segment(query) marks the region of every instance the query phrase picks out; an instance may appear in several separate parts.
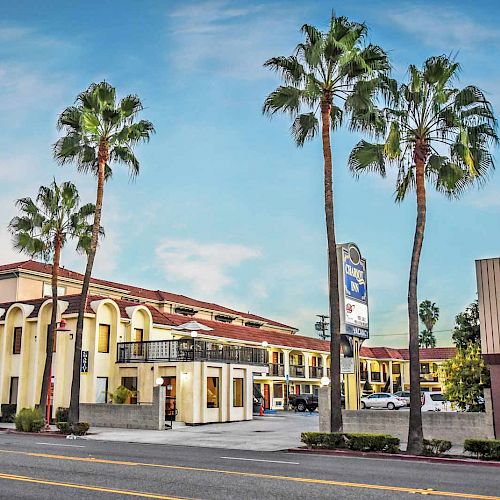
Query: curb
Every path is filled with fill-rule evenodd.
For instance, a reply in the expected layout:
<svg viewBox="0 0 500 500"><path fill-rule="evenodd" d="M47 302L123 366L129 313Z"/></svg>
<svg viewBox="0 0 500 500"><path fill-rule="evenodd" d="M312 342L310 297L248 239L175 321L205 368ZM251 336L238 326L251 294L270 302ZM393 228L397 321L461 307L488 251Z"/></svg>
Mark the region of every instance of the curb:
<svg viewBox="0 0 500 500"><path fill-rule="evenodd" d="M487 466L500 468L500 461L488 461L469 458L426 457L413 455L381 453L375 452L362 452L338 450L315 449L303 448L291 448L286 451L293 453L314 454L323 455L328 455L340 457L367 458L378 458L391 460L411 461L446 464L455 464L473 466Z"/></svg>
<svg viewBox="0 0 500 500"><path fill-rule="evenodd" d="M4 432L7 434L14 434L21 435L34 436L43 437L41 436L49 437L53 437L66 439L66 435L60 434L59 432L53 431L46 431L35 433L37 432L23 432L8 428L0 428L0 432Z"/></svg>

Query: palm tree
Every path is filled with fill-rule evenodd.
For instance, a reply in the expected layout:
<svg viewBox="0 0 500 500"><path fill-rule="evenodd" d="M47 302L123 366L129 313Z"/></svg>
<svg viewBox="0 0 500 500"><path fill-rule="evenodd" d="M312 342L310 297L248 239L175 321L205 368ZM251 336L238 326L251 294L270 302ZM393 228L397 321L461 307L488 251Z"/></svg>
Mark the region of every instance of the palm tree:
<svg viewBox="0 0 500 500"><path fill-rule="evenodd" d="M58 118L58 128L66 134L58 140L54 147L54 156L60 164L75 162L79 171L92 173L97 179L96 207L90 244L79 306L75 343L69 417L70 422L78 422L79 416L80 370L84 315L90 282L98 241L103 201L104 182L111 177L113 163L123 164L127 167L132 178L139 174L140 164L134 153L134 148L138 143L148 141L154 130L152 123L145 120L136 121L137 115L143 108L139 96L129 95L117 102L115 88L106 82L96 83L91 84L88 89L78 95L74 106L67 107Z"/></svg>
<svg viewBox="0 0 500 500"><path fill-rule="evenodd" d="M425 329L420 332L419 339L419 346L427 348L436 346L436 339L433 333L433 329L439 318L439 307L433 302L427 299L420 303L419 308L419 315L420 319L425 326Z"/></svg>
<svg viewBox="0 0 500 500"><path fill-rule="evenodd" d="M341 343L338 274L334 219L332 177L332 156L330 133L338 128L349 118L350 129L376 131L383 126L382 116L373 104L373 99L384 82L382 78L389 69L388 59L384 51L378 46L364 43L367 33L366 25L350 21L346 18L332 15L328 31L322 32L313 26L305 24L301 30L305 38L304 42L298 44L294 55L270 58L264 65L279 74L283 83L266 98L263 108L263 113L271 116L279 112L289 114L292 119L291 133L298 147L304 146L305 141L312 140L319 132L320 119L324 166L324 197L328 252L329 297L331 352L331 432L342 430L340 371L340 347Z"/></svg>
<svg viewBox="0 0 500 500"><path fill-rule="evenodd" d="M420 453L422 449L422 428L420 394L417 280L426 219L426 184L450 197L458 197L471 184L482 185L495 165L489 149L497 142L496 123L491 106L480 89L474 86L468 86L460 89L453 87L459 70L459 64L445 56L430 57L420 70L411 64L408 73L408 82L400 85L385 111L387 122L387 133L383 144L371 144L363 140L356 145L349 158L350 168L356 176L365 171L373 171L386 176L386 163L396 164L398 171L395 197L397 202L402 202L411 191L416 190L417 215L408 286L409 347L410 355L410 420L408 440L408 450L413 453Z"/></svg>
<svg viewBox="0 0 500 500"><path fill-rule="evenodd" d="M84 252L88 250L92 230L91 219L95 211L95 207L92 203L80 206L80 198L76 187L70 182L66 182L58 186L54 179L50 186L41 186L35 202L30 197L19 199L16 203L21 213L10 221L9 230L13 235L15 248L31 257L39 257L46 261L52 259L52 301L51 322L47 337L46 350L46 357L43 375L40 402L40 408L45 416L47 398L49 389L53 350L56 331L58 294L57 289L61 252L68 239L77 239L77 251Z"/></svg>

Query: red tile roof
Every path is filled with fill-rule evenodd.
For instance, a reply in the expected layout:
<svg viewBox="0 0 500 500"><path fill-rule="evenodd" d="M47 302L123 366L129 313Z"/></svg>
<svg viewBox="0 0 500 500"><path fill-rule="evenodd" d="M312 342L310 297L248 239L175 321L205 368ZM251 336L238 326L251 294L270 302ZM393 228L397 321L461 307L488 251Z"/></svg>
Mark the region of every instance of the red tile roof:
<svg viewBox="0 0 500 500"><path fill-rule="evenodd" d="M184 305L197 308L201 308L238 316L248 320L259 321L271 326L298 331L294 327L250 313L246 313L208 302L202 301L178 294L159 290L152 290L96 278L92 278L91 282L96 285L120 290L123 294L159 302L172 302L176 304ZM0 272L11 271L19 269L50 275L52 272L52 268L51 264L47 264L32 260L27 260L4 265L0 265ZM79 273L63 268L60 268L60 276L64 278L79 281L83 281L83 275Z"/></svg>
<svg viewBox="0 0 500 500"><path fill-rule="evenodd" d="M420 361L429 360L442 360L449 359L455 356L456 352L456 347L438 347L434 348L420 348ZM404 360L409 360L409 353L408 349L399 349L400 352Z"/></svg>

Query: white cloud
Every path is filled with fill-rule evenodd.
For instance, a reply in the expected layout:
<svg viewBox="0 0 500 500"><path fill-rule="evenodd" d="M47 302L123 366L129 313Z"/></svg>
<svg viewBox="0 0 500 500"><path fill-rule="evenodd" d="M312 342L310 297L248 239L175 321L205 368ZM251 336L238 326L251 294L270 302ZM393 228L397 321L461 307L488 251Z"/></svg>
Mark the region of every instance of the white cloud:
<svg viewBox="0 0 500 500"><path fill-rule="evenodd" d="M386 16L388 23L395 25L419 39L424 44L438 48L444 52L451 50L471 50L481 44L500 39L498 30L487 27L482 23L476 22L462 12L440 5L433 6L426 4L425 7L421 5L414 5L403 8L388 10Z"/></svg>
<svg viewBox="0 0 500 500"><path fill-rule="evenodd" d="M281 8L272 3L249 4L242 7L234 7L229 0L210 0L203 2L198 2L194 5L183 6L169 13L168 19L170 27L169 34L169 52L173 53L173 62L180 70L189 71L207 70L221 75L244 80L251 80L265 76L267 73L262 67L263 62L275 54L276 50L290 51L291 47L284 45L291 31L296 35L298 21L294 19L293 8L287 10L287 16L282 15Z"/></svg>
<svg viewBox="0 0 500 500"><path fill-rule="evenodd" d="M213 243L203 243L188 239L166 239L156 249L156 255L168 281L177 281L188 287L193 293L203 297L209 297L231 284L233 280L230 274L230 270L237 267L245 261L260 257L260 250L239 244Z"/></svg>

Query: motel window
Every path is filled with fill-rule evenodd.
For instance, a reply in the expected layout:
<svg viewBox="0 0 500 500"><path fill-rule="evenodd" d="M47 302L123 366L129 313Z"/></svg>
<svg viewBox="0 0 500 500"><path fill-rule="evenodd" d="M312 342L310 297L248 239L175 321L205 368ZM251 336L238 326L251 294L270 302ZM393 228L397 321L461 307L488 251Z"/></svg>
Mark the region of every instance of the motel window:
<svg viewBox="0 0 500 500"><path fill-rule="evenodd" d="M401 368L400 364L393 364L392 367L392 373L395 374L400 374L401 372Z"/></svg>
<svg viewBox="0 0 500 500"><path fill-rule="evenodd" d="M57 328L55 332L54 330L53 345L53 353L56 353L57 339ZM48 339L51 325L49 323L47 326L47 331L46 336L47 334L47 341Z"/></svg>
<svg viewBox="0 0 500 500"><path fill-rule="evenodd" d="M19 378L17 377L11 377L10 382L9 400L9 404L17 404L18 392L18 388Z"/></svg>
<svg viewBox="0 0 500 500"><path fill-rule="evenodd" d="M244 406L243 399L243 385L244 379L242 378L237 378L233 379L233 406L236 407L242 407Z"/></svg>
<svg viewBox="0 0 500 500"><path fill-rule="evenodd" d="M135 342L142 342L143 340L143 333L144 333L143 329L136 328L135 327L132 341Z"/></svg>
<svg viewBox="0 0 500 500"><path fill-rule="evenodd" d="M207 377L207 408L219 408L219 377Z"/></svg>
<svg viewBox="0 0 500 500"><path fill-rule="evenodd" d="M102 324L100 324L99 327L98 348L98 352L101 353L109 353L110 328L110 325Z"/></svg>
<svg viewBox="0 0 500 500"><path fill-rule="evenodd" d="M305 384L304 387L304 393L306 394L310 394L311 392L311 386L309 384Z"/></svg>
<svg viewBox="0 0 500 500"><path fill-rule="evenodd" d="M13 337L13 354L20 354L21 352L22 336L22 327L16 327L14 328Z"/></svg>
<svg viewBox="0 0 500 500"><path fill-rule="evenodd" d="M421 374L429 374L430 372L430 370L429 363L423 363L422 365L421 363L420 370Z"/></svg>
<svg viewBox="0 0 500 500"><path fill-rule="evenodd" d="M43 286L43 297L52 297L52 288L51 283L44 283ZM66 288L64 287L57 287L57 291L58 297L64 296L66 293Z"/></svg>
<svg viewBox="0 0 500 500"><path fill-rule="evenodd" d="M274 384L273 387L273 397L276 399L282 399L283 397L283 384Z"/></svg>
<svg viewBox="0 0 500 500"><path fill-rule="evenodd" d="M95 402L98 403L106 403L107 401L108 387L108 378L106 377L97 377L96 382L96 389Z"/></svg>

